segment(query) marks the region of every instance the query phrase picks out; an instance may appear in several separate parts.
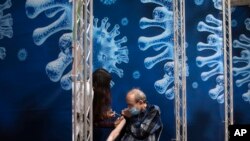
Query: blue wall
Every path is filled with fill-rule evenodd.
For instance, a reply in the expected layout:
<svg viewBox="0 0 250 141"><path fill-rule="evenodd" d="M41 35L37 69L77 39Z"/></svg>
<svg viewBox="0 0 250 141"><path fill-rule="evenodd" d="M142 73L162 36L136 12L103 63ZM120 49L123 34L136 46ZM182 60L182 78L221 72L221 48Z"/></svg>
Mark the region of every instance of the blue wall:
<svg viewBox="0 0 250 141"><path fill-rule="evenodd" d="M8 18L3 21L8 23L9 27L5 27L9 30L3 31L2 28L2 15L0 15L1 22L1 34L5 35L0 41L0 47L5 51L3 59L0 59L0 140L11 141L47 141L51 140L60 141L67 141L71 140L71 116L71 90L67 91L61 88L60 82L52 82L48 76L45 69L48 63L58 58L60 50L58 43L60 36L64 33L69 31L65 30L62 30L50 36L39 46L34 43L33 32L36 29L40 27L45 27L58 19L62 12L51 18L45 16L44 11L32 19L27 17L26 8L27 4L25 0L1 0L0 4L4 4L5 9L0 9L0 13L3 12L3 16L10 14ZM12 18L13 25L9 24ZM13 31L13 36L6 36L11 34Z"/></svg>
<svg viewBox="0 0 250 141"><path fill-rule="evenodd" d="M72 60L70 49L72 28L71 13L72 3L67 0L51 0L47 5L45 0L38 1L34 0L2 0L0 4L4 6L0 11L1 26L6 28L0 31L0 52L0 140L17 141L50 140L67 141L71 140L71 83L69 75L71 70ZM94 69L102 67L111 72L113 78L112 89L112 106L115 111L119 112L126 107L125 98L126 94L131 88L139 87L147 94L148 102L160 106L162 113L161 117L164 125L161 141L175 139L174 98L173 89L173 27L172 2L163 3L151 0L94 0L94 35L93 39L94 47ZM223 55L221 51L222 46L221 7L216 2L205 0L187 0L186 5L186 17L187 75L187 106L188 140L195 141L224 141L224 114L223 87L220 86L223 73ZM234 66L234 111L235 123L245 124L250 122L249 105L250 98L249 81L240 80L249 77L249 51L250 41L240 41L240 35L243 34L250 39L250 11L249 7L236 7L232 13L233 48ZM246 62L236 62L242 54L246 56ZM244 44L249 48L242 48L240 43Z"/></svg>

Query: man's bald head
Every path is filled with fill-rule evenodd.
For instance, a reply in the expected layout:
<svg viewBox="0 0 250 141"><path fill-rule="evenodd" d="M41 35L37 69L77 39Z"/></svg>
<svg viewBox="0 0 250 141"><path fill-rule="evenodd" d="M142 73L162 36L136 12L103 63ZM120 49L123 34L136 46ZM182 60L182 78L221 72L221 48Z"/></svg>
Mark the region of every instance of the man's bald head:
<svg viewBox="0 0 250 141"><path fill-rule="evenodd" d="M127 100L129 97L130 100L134 100L136 102L140 101L140 100L144 102L146 101L146 96L140 89L136 88L135 88L131 90L130 90L127 95Z"/></svg>

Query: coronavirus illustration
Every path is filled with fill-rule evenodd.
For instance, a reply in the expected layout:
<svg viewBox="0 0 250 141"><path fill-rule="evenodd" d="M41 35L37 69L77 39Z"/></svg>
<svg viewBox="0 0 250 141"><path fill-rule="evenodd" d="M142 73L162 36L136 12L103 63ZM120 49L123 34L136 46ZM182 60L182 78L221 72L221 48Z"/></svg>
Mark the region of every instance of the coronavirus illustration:
<svg viewBox="0 0 250 141"><path fill-rule="evenodd" d="M65 33L60 37L59 44L60 52L57 59L47 64L46 69L45 68L47 75L51 81L56 82L60 80L61 80L61 85L63 89L67 90L71 89L71 77L70 72L65 75L62 77L63 74L67 67L69 67L72 61L71 47L72 39L71 35L72 31L72 1L68 0L38 0L40 1L34 0L27 0L25 5L26 11L26 15L31 19L37 18L41 13L44 13L47 17L52 19L56 17L58 17L56 20L47 26L43 27L39 27L33 31L33 39L35 44L39 46L43 44L49 37L61 31L69 31L69 33Z"/></svg>
<svg viewBox="0 0 250 141"><path fill-rule="evenodd" d="M125 17L121 19L121 23L123 26L127 26L129 22L128 18L126 17Z"/></svg>
<svg viewBox="0 0 250 141"><path fill-rule="evenodd" d="M222 10L222 0L213 0L214 6L216 9L221 10Z"/></svg>
<svg viewBox="0 0 250 141"><path fill-rule="evenodd" d="M201 51L206 51L211 52L211 56L198 56L196 59L196 63L199 68L207 66L205 67L211 68L211 70L204 72L201 73L201 78L203 81L207 81L208 79L213 77L216 76L216 82L217 84L215 88L209 91L209 95L212 99L216 99L219 103L225 102L221 100L221 96L222 98L224 94L224 86L220 84L222 84L223 83L221 79L223 76L223 52L222 47L223 49L222 28L222 21L217 19L213 16L213 15L209 14L206 17L206 23L202 21L198 22L197 30L201 32L206 32L210 33L207 38L207 43L201 42L200 41L197 45L197 50L203 52Z"/></svg>
<svg viewBox="0 0 250 141"><path fill-rule="evenodd" d="M72 65L72 51L71 47L72 43L72 34L70 33L66 33L62 35L59 40L59 47L61 51L59 54L57 59L48 63L46 66L46 72L51 81L56 82L60 80L61 84L61 87L66 90L70 90L72 87L71 71L64 75L63 74L67 68L71 63Z"/></svg>
<svg viewBox="0 0 250 141"><path fill-rule="evenodd" d="M174 80L174 62L172 61L167 62L164 66L164 72L165 74L162 79L156 81L154 85L155 87L155 88L159 94L164 94L166 98L170 100L174 99L174 88L173 84Z"/></svg>
<svg viewBox="0 0 250 141"><path fill-rule="evenodd" d="M163 94L167 97L165 98L170 99L170 100L174 98L173 85L174 76L173 71L173 56L173 43L174 45L173 38L173 19L172 2L171 0L165 1L145 0L141 0L142 3L154 3L158 5L153 11L153 19L145 18L147 17L142 17L140 20L139 25L141 29L154 28L159 28L163 30L163 32L159 35L151 37L145 37L143 36L139 37L138 42L138 46L141 51L145 51L151 48L155 51L160 53L158 55L151 57L146 57L144 61L144 64L147 69L151 69L157 64L163 61L166 62L164 66L164 70L165 74L162 79L156 81L154 85L154 86L156 90L159 94Z"/></svg>
<svg viewBox="0 0 250 141"><path fill-rule="evenodd" d="M45 0L38 0L40 1L34 0L27 0L26 3L26 14L29 18L33 19L37 17L42 13L44 12L45 14L48 18L52 18L58 14L60 13L60 15L57 20L56 20L52 23L49 25L44 27L40 27L34 30L33 35L33 39L36 45L40 45L44 43L47 39L47 38L56 33L63 30L72 30L72 15L71 11L72 7L72 3L69 2L69 0L49 0L51 1Z"/></svg>
<svg viewBox="0 0 250 141"><path fill-rule="evenodd" d="M19 50L17 54L17 57L19 61L25 61L28 55L28 53L26 49L24 48L23 48Z"/></svg>
<svg viewBox="0 0 250 141"><path fill-rule="evenodd" d="M13 21L12 17L10 13L4 15L3 13L4 13L3 11L10 8L12 5L11 0L7 0L2 4L0 4L0 39L3 39L4 37L11 38L13 37L13 31L12 27L13 25Z"/></svg>
<svg viewBox="0 0 250 141"><path fill-rule="evenodd" d="M0 47L0 59L3 60L5 59L6 55L6 49L4 47Z"/></svg>
<svg viewBox="0 0 250 141"><path fill-rule="evenodd" d="M48 18L52 18L59 17L54 22L49 25L44 27L40 27L34 30L33 35L33 39L35 44L40 46L51 36L61 31L69 31L69 33L65 33L61 36L59 40L59 44L60 52L57 59L48 63L45 70L46 70L47 75L51 81L56 82L61 81L61 87L65 90L70 90L72 82L71 75L71 71L65 74L65 72L72 62L72 50L71 52L72 38L72 1L68 0L63 0L59 1L53 0L49 1L45 0L40 1L32 0L27 0L26 5L26 13L29 18L33 19L37 17L43 12ZM126 42L128 38L124 37L116 40L115 38L119 35L119 25L115 25L111 31L107 31L110 25L108 18L104 18L101 22L101 26L99 27L97 26L98 22L98 18L94 20L93 35L93 44L95 49L93 53L94 67L93 69L99 68L103 68L107 70L112 73L116 73L119 77L123 77L123 70L118 68L117 68L116 64L120 64L123 62L128 63L128 50L126 46L122 46L121 44Z"/></svg>
<svg viewBox="0 0 250 141"><path fill-rule="evenodd" d="M250 18L247 18L244 23L245 23L246 29L250 31Z"/></svg>
<svg viewBox="0 0 250 141"><path fill-rule="evenodd" d="M122 46L123 43L127 42L127 37L125 36L119 39L114 39L119 35L120 35L119 29L119 25L116 24L111 31L108 31L110 26L110 24L107 17L105 17L105 18L101 20L101 23L99 27L98 24L98 18L94 18L93 33L93 43L94 47L93 54L93 69L102 68L106 69L108 72L117 74L119 77L123 77L123 70L119 68L115 65L123 63L129 63L128 50L126 46Z"/></svg>
<svg viewBox="0 0 250 141"><path fill-rule="evenodd" d="M233 19L231 23L232 28L233 27L236 27L238 23L237 24L237 20Z"/></svg>
<svg viewBox="0 0 250 141"><path fill-rule="evenodd" d="M139 79L141 76L140 72L137 70L133 72L132 77L135 79Z"/></svg>
<svg viewBox="0 0 250 141"><path fill-rule="evenodd" d="M111 5L115 3L117 1L115 0L101 0L99 1L105 5Z"/></svg>
<svg viewBox="0 0 250 141"><path fill-rule="evenodd" d="M243 86L244 84L248 84L249 87L250 85L250 38L243 34L239 36L239 40L234 40L233 43L233 48L236 48L241 49L240 56L234 56L233 59L233 63L235 64L233 69L233 73L236 78L237 75L236 82L236 86L239 87ZM249 89L248 92L242 95L243 98L246 102L246 97L249 96Z"/></svg>
<svg viewBox="0 0 250 141"><path fill-rule="evenodd" d="M199 6L203 4L204 2L204 0L194 0L194 3Z"/></svg>
<svg viewBox="0 0 250 141"><path fill-rule="evenodd" d="M224 76L222 75L218 75L216 79L216 84L215 88L214 88L210 90L209 91L209 95L212 99L217 100L217 102L221 104L224 103Z"/></svg>
<svg viewBox="0 0 250 141"><path fill-rule="evenodd" d="M197 82L193 82L192 85L193 88L196 89L198 88L199 84Z"/></svg>
<svg viewBox="0 0 250 141"><path fill-rule="evenodd" d="M242 97L244 101L249 102L250 102L250 82L248 85L248 91L245 93L243 93Z"/></svg>

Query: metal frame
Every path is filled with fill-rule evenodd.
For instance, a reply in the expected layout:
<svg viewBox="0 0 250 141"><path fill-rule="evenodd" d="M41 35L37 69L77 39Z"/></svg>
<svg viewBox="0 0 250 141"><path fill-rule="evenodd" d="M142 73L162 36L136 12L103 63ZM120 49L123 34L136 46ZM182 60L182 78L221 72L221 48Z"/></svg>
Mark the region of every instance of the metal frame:
<svg viewBox="0 0 250 141"><path fill-rule="evenodd" d="M229 139L228 125L233 125L233 85L232 66L232 43L231 24L231 1L229 0L224 0L222 1L223 23L223 41L224 61L224 93L225 119L225 141L228 141Z"/></svg>
<svg viewBox="0 0 250 141"><path fill-rule="evenodd" d="M174 0L173 2L174 18L174 73L175 81L174 79L175 97L175 111L176 131L176 141L187 141L187 129L186 104L186 59L185 38L185 0Z"/></svg>
<svg viewBox="0 0 250 141"><path fill-rule="evenodd" d="M92 83L92 55L93 45L92 41L93 11L93 0L73 0L73 19L74 23L73 30L73 65L72 78L73 82L72 109L72 137L73 141L93 141L93 126L92 119L93 121L92 112L93 112L92 105L93 98ZM174 18L174 54L175 86L174 84L175 92L175 107L176 129L176 141L187 141L187 132L186 103L186 61L185 38L185 0L173 0ZM228 141L229 136L228 131L228 126L233 124L233 88L232 81L233 83L232 74L232 50L231 27L231 19L230 0L223 0L223 30L224 38L223 36L224 46L224 77L225 111L225 141Z"/></svg>
<svg viewBox="0 0 250 141"><path fill-rule="evenodd" d="M93 119L92 115L93 111L92 106L93 99L92 82L92 63L93 45L92 41L93 11L93 0L73 0L73 19L74 23L73 28L73 62L72 77L73 81L72 110L72 141L93 141Z"/></svg>
<svg viewBox="0 0 250 141"><path fill-rule="evenodd" d="M231 5L234 6L242 6L246 5L250 6L250 1L248 0L231 0Z"/></svg>

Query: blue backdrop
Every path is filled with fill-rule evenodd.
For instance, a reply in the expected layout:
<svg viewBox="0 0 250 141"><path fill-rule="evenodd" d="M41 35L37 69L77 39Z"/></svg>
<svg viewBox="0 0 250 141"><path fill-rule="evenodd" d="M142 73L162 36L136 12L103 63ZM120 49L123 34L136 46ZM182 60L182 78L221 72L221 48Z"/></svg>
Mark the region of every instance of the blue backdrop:
<svg viewBox="0 0 250 141"><path fill-rule="evenodd" d="M9 141L53 141L67 141L71 140L72 135L71 122L72 113L71 110L71 90L67 91L61 88L60 82L55 82L51 81L45 69L47 64L57 58L60 51L58 45L59 37L68 30L62 30L52 35L39 46L35 44L33 36L34 30L40 27L45 27L55 21L56 21L63 11L62 11L53 17L49 18L42 12L32 19L27 16L27 3L33 3L25 0L1 0L0 18L1 27L0 34L4 36L0 40L1 55L0 64L0 140ZM44 7L41 4L40 7Z"/></svg>
<svg viewBox="0 0 250 141"><path fill-rule="evenodd" d="M68 78L71 71L72 59L70 50L72 27L71 15L72 3L68 0L39 0L1 0L0 5L0 108L0 139L8 141L32 141L36 140L47 141L71 141L71 113L71 92L71 82ZM164 127L160 141L175 139L174 99L173 88L173 13L171 0L162 1L152 0L94 0L94 26L93 30L94 56L94 69L102 67L111 72L113 78L112 87L112 106L115 111L119 112L126 107L125 98L126 94L131 88L138 87L146 93L149 103L156 104L161 108ZM222 20L220 1L196 0L187 0L186 5L186 19L187 75L187 106L188 140L195 141L224 141L224 120L223 79L222 29L221 24ZM233 7L232 18L233 52L234 64L234 109L235 123L249 124L250 115L248 111L250 98L249 72L250 24L250 7Z"/></svg>

